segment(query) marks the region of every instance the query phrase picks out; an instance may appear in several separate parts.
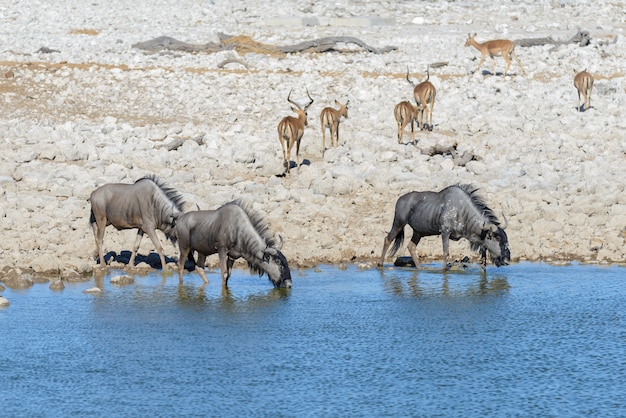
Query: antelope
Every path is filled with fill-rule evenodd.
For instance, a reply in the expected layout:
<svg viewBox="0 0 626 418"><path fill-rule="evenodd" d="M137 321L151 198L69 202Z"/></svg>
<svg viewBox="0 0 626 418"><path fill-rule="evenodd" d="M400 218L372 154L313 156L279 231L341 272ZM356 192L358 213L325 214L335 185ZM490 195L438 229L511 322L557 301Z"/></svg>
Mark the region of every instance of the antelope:
<svg viewBox="0 0 626 418"><path fill-rule="evenodd" d="M349 100L343 105L335 99L335 103L340 109L335 109L331 107L327 107L323 109L320 115L320 118L323 140L322 156L325 152L325 131L327 127L330 131L331 146L337 147L339 143L339 123L342 116L346 119L348 118L348 108Z"/></svg>
<svg viewBox="0 0 626 418"><path fill-rule="evenodd" d="M414 89L414 96L417 109L416 114L417 126L423 129L426 125L426 130L432 131L433 126L432 121L432 113L434 105L436 93L436 90L434 86L429 80L429 65L427 68L427 79L424 81L416 85L409 77L409 70L407 66L407 73L406 78L409 83L415 86ZM428 123L429 124L424 123L424 116L425 110Z"/></svg>
<svg viewBox="0 0 626 418"><path fill-rule="evenodd" d="M504 77L507 73L511 65L511 57L513 57L519 65L523 74L525 75L525 71L520 60L517 57L514 52L515 44L509 40L492 40L482 43L478 43L475 39L476 34L472 35L468 34L468 38L465 44L465 47L472 46L481 52L481 59L477 67L473 72L476 72L482 65L487 55L489 55L492 60L493 68L493 74L496 75L495 62L494 56L502 56L506 62L506 68L502 75Z"/></svg>
<svg viewBox="0 0 626 418"><path fill-rule="evenodd" d="M414 122L417 116L418 108L408 101L403 101L394 106L394 115L397 122L398 130L398 143L401 144L402 142L403 132L406 126L410 123L411 127L412 138L415 145L414 130Z"/></svg>
<svg viewBox="0 0 626 418"><path fill-rule="evenodd" d="M291 90L290 90L287 101L295 106L290 108L297 114L297 117L289 116L284 117L280 122L277 129L279 141L281 145L286 172L290 172L290 156L293 145L296 144L296 157L298 170L300 166L300 159L299 154L300 142L304 132L304 128L308 125L307 118L307 111L309 107L314 101L311 97L307 88L307 95L311 101L303 107L290 99Z"/></svg>
<svg viewBox="0 0 626 418"><path fill-rule="evenodd" d="M578 105L577 110L580 112L590 108L590 101L594 80L593 76L585 70L575 75L574 80L574 86L576 87L578 94ZM580 106L581 94L583 98L583 106L581 111L581 104Z"/></svg>

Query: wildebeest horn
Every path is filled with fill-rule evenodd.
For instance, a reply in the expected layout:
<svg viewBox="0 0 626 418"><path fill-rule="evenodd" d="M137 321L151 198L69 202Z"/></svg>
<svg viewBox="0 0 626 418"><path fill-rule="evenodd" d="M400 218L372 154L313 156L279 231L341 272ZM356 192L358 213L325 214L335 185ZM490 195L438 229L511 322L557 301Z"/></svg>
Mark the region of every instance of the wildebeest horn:
<svg viewBox="0 0 626 418"><path fill-rule="evenodd" d="M504 226L501 227L503 230L507 228L508 224L508 220L504 214L504 213L502 214L505 224L504 222Z"/></svg>
<svg viewBox="0 0 626 418"><path fill-rule="evenodd" d="M279 240L278 244L276 246L277 249L280 250L282 249L284 242L284 241L281 235L279 233L277 236Z"/></svg>
<svg viewBox="0 0 626 418"><path fill-rule="evenodd" d="M491 223L488 224L485 222L484 221L482 229L485 231L496 232L498 227L495 224Z"/></svg>

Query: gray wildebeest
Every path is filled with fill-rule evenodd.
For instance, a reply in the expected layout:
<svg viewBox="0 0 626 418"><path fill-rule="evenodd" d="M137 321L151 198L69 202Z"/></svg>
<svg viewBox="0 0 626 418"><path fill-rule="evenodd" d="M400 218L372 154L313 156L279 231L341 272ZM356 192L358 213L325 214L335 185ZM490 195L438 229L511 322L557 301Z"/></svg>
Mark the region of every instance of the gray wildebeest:
<svg viewBox="0 0 626 418"><path fill-rule="evenodd" d="M456 241L463 237L470 241L471 250L480 252L482 268L486 267L486 252L489 251L493 263L497 266L508 265L510 261L510 252L506 233L491 209L487 207L483 200L477 193L477 189L469 185L455 185L446 188L439 192L411 192L402 196L397 200L392 228L385 239L379 265L383 265L386 253L393 240L391 255L395 254L404 241L404 227L408 224L414 231L408 249L416 267L421 268L416 248L421 238L426 236L441 235L443 246L443 266L446 271L449 252L449 239Z"/></svg>
<svg viewBox="0 0 626 418"><path fill-rule="evenodd" d="M166 266L162 246L156 234L156 229L161 230L172 243L176 243L175 226L177 216L183 212L184 202L182 196L174 189L167 186L155 176L151 175L142 178L131 184L112 183L103 185L92 192L90 197L91 209L90 222L93 228L96 244L96 249L101 265L105 265L103 251L103 239L106 226L112 225L119 230L137 228L138 232L129 262L130 267L134 267L134 260L144 233L148 234L160 257L162 269Z"/></svg>
<svg viewBox="0 0 626 418"><path fill-rule="evenodd" d="M266 273L275 287L284 287L288 288L292 286L291 275L287 260L280 250L275 239L269 232L269 228L260 215L249 208L246 204L239 200L235 200L215 210L192 211L183 214L178 218L176 226L179 248L179 279L182 284L184 264L187 258L193 262L196 271L202 278L204 282L208 283L204 270L206 257L213 254L218 254L223 287L227 287L227 283L232 271L232 267L235 260L242 257L247 261L251 271L261 274ZM198 253L197 263L193 257L194 251Z"/></svg>

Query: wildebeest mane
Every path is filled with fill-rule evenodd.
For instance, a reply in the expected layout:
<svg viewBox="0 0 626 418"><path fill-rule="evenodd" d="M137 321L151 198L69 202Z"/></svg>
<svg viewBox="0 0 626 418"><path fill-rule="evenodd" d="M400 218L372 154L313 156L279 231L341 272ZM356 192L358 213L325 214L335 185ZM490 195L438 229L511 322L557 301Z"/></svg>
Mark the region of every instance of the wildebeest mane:
<svg viewBox="0 0 626 418"><path fill-rule="evenodd" d="M229 203L239 206L246 214L255 230L265 243L267 247L276 247L276 240L273 235L269 233L269 226L262 216L262 215L252 209L248 203L240 199L237 199ZM261 276L266 272L260 267L261 260L256 257L248 257L248 265L251 271ZM242 242L241 245L242 248L250 249L257 245L253 236L247 236L247 242Z"/></svg>
<svg viewBox="0 0 626 418"><path fill-rule="evenodd" d="M237 199L231 202L231 203L236 205L243 209L248 216L254 228L257 232L263 239L268 247L275 247L277 243L275 238L269 231L269 226L265 220L262 215L252 209L249 204L241 199Z"/></svg>
<svg viewBox="0 0 626 418"><path fill-rule="evenodd" d="M160 219L167 219L167 212L169 212L169 207L163 199L164 196L179 212L183 212L185 204L183 196L175 189L169 186L155 175L153 174L138 179L135 183L136 184L142 181L151 181L162 191L163 195L159 194L154 194L150 195L151 202L155 208L161 212ZM177 240L175 233L175 230L170 231L167 229L163 231L169 241L175 244Z"/></svg>
<svg viewBox="0 0 626 418"><path fill-rule="evenodd" d="M185 202L183 196L175 189L167 185L160 179L156 175L152 174L153 175L148 175L138 179L135 183L145 180L151 181L157 185L165 195L169 201L171 201L174 205L180 212L184 211Z"/></svg>
<svg viewBox="0 0 626 418"><path fill-rule="evenodd" d="M479 189L475 187L470 184L460 184L456 186L464 191L470 198L472 203L475 207L483 216L487 218L489 222L494 224L497 226L501 226L499 221L493 212L486 204L484 200L478 193ZM481 247L480 243L470 242L470 247L472 251L479 251Z"/></svg>
<svg viewBox="0 0 626 418"><path fill-rule="evenodd" d="M497 226L500 226L500 223L493 211L486 204L484 200L478 193L479 189L475 187L470 184L460 184L456 185L467 194L470 198L473 204L489 221Z"/></svg>

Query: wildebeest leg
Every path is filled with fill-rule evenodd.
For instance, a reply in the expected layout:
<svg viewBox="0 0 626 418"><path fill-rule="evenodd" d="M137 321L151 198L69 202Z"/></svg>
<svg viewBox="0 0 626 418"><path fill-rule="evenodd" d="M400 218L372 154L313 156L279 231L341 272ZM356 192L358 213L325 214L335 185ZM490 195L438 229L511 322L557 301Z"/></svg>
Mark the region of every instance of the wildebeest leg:
<svg viewBox="0 0 626 418"><path fill-rule="evenodd" d="M101 268L105 268L106 264L104 257L103 245L103 241L104 233L106 226L106 220L99 222L96 220L92 225L95 239L96 243L96 247L97 257L99 257L100 264Z"/></svg>
<svg viewBox="0 0 626 418"><path fill-rule="evenodd" d="M444 231L445 232L442 232L443 255L443 271L447 270L447 262L449 255L449 238L450 234L449 233Z"/></svg>
<svg viewBox="0 0 626 418"><path fill-rule="evenodd" d="M232 273L232 268L235 260L229 257L228 256L227 263L227 269L228 277L230 277Z"/></svg>
<svg viewBox="0 0 626 418"><path fill-rule="evenodd" d="M380 259L378 266L381 267L384 265L384 260L389 247L399 232L392 228L392 229L389 233L385 238L383 247Z"/></svg>
<svg viewBox="0 0 626 418"><path fill-rule="evenodd" d="M139 248L141 240L143 236L143 231L139 228L138 231L133 247L131 257L128 264L132 269L134 266L134 262L136 255L137 252Z"/></svg>
<svg viewBox="0 0 626 418"><path fill-rule="evenodd" d="M166 265L162 245L156 233L156 229L149 229L148 232L149 238L150 238L158 253L160 258L162 271L163 270L165 270Z"/></svg>
<svg viewBox="0 0 626 418"><path fill-rule="evenodd" d="M205 284L209 282L206 276L204 269L206 260L206 256L200 253L198 253L198 259L196 264L195 271L200 275L203 280Z"/></svg>
<svg viewBox="0 0 626 418"><path fill-rule="evenodd" d="M219 262L220 270L222 278L222 285L223 287L227 287L227 283L230 276L230 272L228 266L228 262L229 258L226 251L227 250L221 249L218 252L219 258Z"/></svg>
<svg viewBox="0 0 626 418"><path fill-rule="evenodd" d="M486 255L487 249L484 247L482 247L480 251L481 259L481 267L483 270L486 269L486 264L487 260L486 259Z"/></svg>
<svg viewBox="0 0 626 418"><path fill-rule="evenodd" d="M182 284L183 280L183 272L185 263L188 258L189 253L191 248L187 247L183 248L179 246L179 259L178 263L179 279L179 283ZM195 259L194 261L194 266L195 264Z"/></svg>
<svg viewBox="0 0 626 418"><path fill-rule="evenodd" d="M421 238L421 236L414 231L413 235L409 244L408 245L408 249L411 256L415 264L416 268L421 269L421 266L419 261L419 257L416 249L419 242Z"/></svg>

